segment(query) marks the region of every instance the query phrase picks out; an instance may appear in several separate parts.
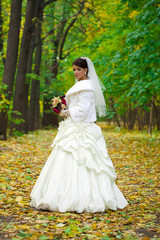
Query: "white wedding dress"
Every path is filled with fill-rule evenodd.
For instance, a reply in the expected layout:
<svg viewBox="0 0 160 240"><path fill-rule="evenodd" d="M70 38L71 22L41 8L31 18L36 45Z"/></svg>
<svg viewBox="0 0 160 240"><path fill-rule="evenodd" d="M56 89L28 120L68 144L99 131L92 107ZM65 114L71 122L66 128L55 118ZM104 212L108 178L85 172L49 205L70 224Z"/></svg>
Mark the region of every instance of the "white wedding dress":
<svg viewBox="0 0 160 240"><path fill-rule="evenodd" d="M78 117L78 111L75 106L79 106L80 110L79 116L81 120L84 116L82 107L88 112L87 117L85 114L85 119L88 119L88 115L91 108L90 106L90 99L85 97L85 106L83 106L83 95L84 93L92 95L89 87L85 90L83 86L85 82L75 84L81 91L75 91L75 87L68 93L67 100L69 105L73 107L74 111L70 108L71 117L69 117L60 123L57 135L52 144L53 150L50 155L40 174L40 175L31 193L31 206L39 209L62 212L71 211L79 213L84 212L102 212L108 209L116 210L124 208L127 204L126 200L115 183L116 175L111 159L110 159L106 148L106 144L101 131L101 128L92 122L73 120L75 112ZM76 104L71 105L71 102L76 102ZM93 118L94 113L89 116ZM88 100L88 108L87 105L87 98Z"/></svg>

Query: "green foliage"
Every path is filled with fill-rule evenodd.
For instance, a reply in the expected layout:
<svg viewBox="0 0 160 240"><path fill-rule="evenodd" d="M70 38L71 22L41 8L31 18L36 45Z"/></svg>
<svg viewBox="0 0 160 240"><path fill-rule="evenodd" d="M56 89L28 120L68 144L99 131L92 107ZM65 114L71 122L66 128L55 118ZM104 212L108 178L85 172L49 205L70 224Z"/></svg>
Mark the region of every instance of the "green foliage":
<svg viewBox="0 0 160 240"><path fill-rule="evenodd" d="M16 124L20 124L24 122L25 122L24 119L21 118L21 114L22 115L20 112L11 110L9 110L7 111L8 117L9 122L12 122Z"/></svg>
<svg viewBox="0 0 160 240"><path fill-rule="evenodd" d="M31 82L31 80L35 80L40 81L42 80L42 77L34 73L27 73L26 76L26 80L27 78L28 82Z"/></svg>
<svg viewBox="0 0 160 240"><path fill-rule="evenodd" d="M68 56L70 56L70 53L75 52L78 47L80 42L84 40L85 27L86 21L85 17L90 18L92 5L90 0L86 1L87 3L82 11L82 15L79 15L73 27L69 31L65 43L63 47L62 56L60 53L60 45L57 46L59 40L61 41L64 36L59 34L66 31L68 26L70 25L75 15L76 15L81 4L75 0L71 1L61 0L62 1L57 1L51 4L45 9L43 22L42 33L42 37L46 36L48 32L52 31L53 27L55 28L54 32L51 35L47 36L43 42L42 62L41 67L41 75L43 79L41 82L41 98L46 97L45 95L48 93L48 98L59 95L63 95L74 82L74 79L72 71L72 62L68 61ZM55 70L53 69L56 65L58 63L58 74L55 78ZM64 23L59 24L62 20ZM68 67L70 68L68 72Z"/></svg>
<svg viewBox="0 0 160 240"><path fill-rule="evenodd" d="M21 113L17 111L13 111L12 108L11 100L10 102L7 98L7 95L9 94L6 93L7 85L5 84L1 84L0 87L0 112L2 111L7 113L9 123L12 122L16 124L20 124L24 122L24 121L21 117L22 114Z"/></svg>
<svg viewBox="0 0 160 240"><path fill-rule="evenodd" d="M160 108L160 51L159 53L160 44L159 38L160 32L160 6L157 0L107 0L86 0L84 8L71 29L69 31L63 49L62 57L60 54L60 47L57 43L59 39L62 40L62 36L59 34L67 29L77 11L79 4L76 0L69 1L63 0L57 0L47 6L44 10L41 36L43 40L42 49L42 59L40 72L40 76L33 73L26 74L26 82L30 84L32 79L40 81L40 102L47 101L56 96L65 94L70 87L74 84L74 77L72 69L72 63L77 57L84 56L91 58L94 63L99 76L106 88L105 97L107 105L107 117L109 120L114 119L116 115L122 120L126 119L135 109L141 117L141 121L145 112L149 112L151 108L151 102L154 98L154 107L159 114ZM3 58L6 54L7 40L7 35L9 23L11 0L2 1L3 35ZM4 86L0 86L0 92L1 96L0 103L0 109L5 109L10 105L4 93ZM20 44L21 42L25 19L26 5L27 1L23 1L22 12L22 17L20 35ZM0 66L0 84L2 81L4 67L1 53ZM9 116L12 116L11 111L12 105L8 109ZM58 63L58 75L54 68ZM34 70L34 58L32 68ZM67 21L66 25L62 24ZM22 121L18 119L14 121ZM113 101L111 104L111 97Z"/></svg>
<svg viewBox="0 0 160 240"><path fill-rule="evenodd" d="M9 107L10 102L7 98L7 94L5 92L6 88L7 90L7 85L3 84L1 84L0 87L0 111L3 111L1 110L6 111L7 111L7 110Z"/></svg>
<svg viewBox="0 0 160 240"><path fill-rule="evenodd" d="M147 1L145 0L140 2L131 0L119 1L113 1L101 2L101 8L99 1L95 0L95 12L94 16L91 20L86 39L84 41L84 46L86 42L86 47L81 48L81 42L79 45L78 55L74 53L70 56L71 62L75 58L83 55L91 58L95 65L98 73L106 88L106 99L109 118L113 118L115 112L110 105L110 96L112 96L114 100L114 107L119 115L120 116L124 116L124 114L129 112L129 108L133 111L138 108L150 111L150 103L153 97L158 110L160 95L160 51L159 53L160 43L159 39L160 31L159 23L160 9L156 0Z"/></svg>

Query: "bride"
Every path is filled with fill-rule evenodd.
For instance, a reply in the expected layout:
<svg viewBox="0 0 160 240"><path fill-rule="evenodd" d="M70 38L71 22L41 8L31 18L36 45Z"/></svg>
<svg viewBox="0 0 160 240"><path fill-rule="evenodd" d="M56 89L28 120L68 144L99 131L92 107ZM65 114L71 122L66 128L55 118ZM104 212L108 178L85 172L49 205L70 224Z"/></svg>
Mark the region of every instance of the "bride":
<svg viewBox="0 0 160 240"><path fill-rule="evenodd" d="M106 112L106 106L102 91L103 85L100 80L99 80L92 62L89 58L83 57L76 59L73 63L73 70L76 78L76 82L74 86L70 88L66 94L67 109L60 112L60 114L64 119L59 126L58 133L52 144L53 150L44 166L36 183L31 193L31 201L30 205L38 209L63 212L70 211L76 211L77 213L86 212L102 212L108 209L116 210L126 207L127 202L123 195L115 183L116 175L111 159L110 159L106 148L106 144L101 131L100 127L95 124L96 119L96 115L100 116L105 116Z"/></svg>

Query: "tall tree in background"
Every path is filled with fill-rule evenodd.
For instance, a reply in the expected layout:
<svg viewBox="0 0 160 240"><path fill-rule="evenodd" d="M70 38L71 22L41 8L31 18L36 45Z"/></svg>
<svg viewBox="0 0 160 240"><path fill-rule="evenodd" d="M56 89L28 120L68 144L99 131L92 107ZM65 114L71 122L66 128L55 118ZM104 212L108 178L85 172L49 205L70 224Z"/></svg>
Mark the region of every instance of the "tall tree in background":
<svg viewBox="0 0 160 240"><path fill-rule="evenodd" d="M5 92L8 93L7 98L10 102L12 96L13 90L14 78L16 69L18 52L19 40L19 35L21 19L22 0L12 0L11 7L10 23L9 28L8 36L7 49L4 72L2 83L7 85L7 90L6 88ZM5 109L1 112L0 121L0 127L3 131L4 137L6 140L7 120L7 110L9 109Z"/></svg>
<svg viewBox="0 0 160 240"><path fill-rule="evenodd" d="M58 124L58 120L56 115L53 115L53 113L49 111L51 107L51 101L50 101L52 96L49 93L50 86L55 82L56 84L57 73L58 75L59 65L60 61L65 59L66 58L67 58L70 53L70 50L66 53L64 53L64 48L68 35L71 34L71 30L78 19L78 17L83 15L83 9L85 8L85 4L86 0L80 1L72 1L72 3L68 3L68 1L64 0L63 5L59 6L59 8L60 8L59 12L54 12L53 15L53 24L56 24L54 23L57 17L61 19L61 23L57 29L53 32L51 40L53 52L52 57L52 61L51 66L47 66L50 68L51 76L51 78L46 78L45 84L45 88L46 90L43 102L43 117L42 122L43 126L46 126L50 124L56 125ZM51 11L55 11L55 10L58 6L54 6L56 7Z"/></svg>
<svg viewBox="0 0 160 240"><path fill-rule="evenodd" d="M0 0L0 52L3 56L3 32L2 27L3 23L2 12L2 1Z"/></svg>
<svg viewBox="0 0 160 240"><path fill-rule="evenodd" d="M25 102L25 94L24 96L25 88L25 81L27 69L27 62L29 54L29 49L32 36L32 34L34 27L34 20L33 22L35 8L35 4L36 0L29 0L27 1L26 18L23 33L22 41L21 46L19 59L18 66L16 81L15 88L15 94L13 104L13 110L16 111L17 111L22 114L22 120L23 118L26 122L27 119L24 119L26 115L25 112L26 111L27 113L27 109L24 109L23 106ZM11 131L14 129L21 131L23 131L23 124L18 124L12 123L11 126Z"/></svg>
<svg viewBox="0 0 160 240"><path fill-rule="evenodd" d="M30 78L29 82L27 76L25 80L24 97L24 102L22 112L23 118L25 122L21 124L21 130L28 134L28 130L33 130L40 127L40 118L39 114L40 110L39 104L40 92L39 87L40 89L40 83L38 77L40 73L41 56L42 52L41 47L42 49L41 33L43 14L44 8L53 2L55 2L58 0L53 0L44 2L44 0L38 0L35 2L34 17L34 25L32 30L32 34L30 44L28 57L27 62L27 69L26 73L32 73L33 63L34 65L34 76L33 80L30 76ZM30 105L28 102L29 96L30 80L31 80L31 81ZM30 75L33 76L33 74ZM28 104L29 108L28 110Z"/></svg>
<svg viewBox="0 0 160 240"><path fill-rule="evenodd" d="M41 62L42 46L41 35L42 27L43 13L42 11L37 21L37 23L35 29L34 40L32 44L36 45L35 57L34 68L34 73L37 77L37 79L32 79L31 90L30 98L30 102L28 116L28 130L33 131L34 129L38 129L40 126L40 118L39 113L40 109L39 105L40 93L40 82L38 78L38 77L40 74L40 66ZM37 16L37 14L39 11L40 7L43 3L43 0L42 0L36 3L36 12L35 16Z"/></svg>
<svg viewBox="0 0 160 240"><path fill-rule="evenodd" d="M18 113L21 113L21 117L24 121L24 123L18 124L12 123L11 126L11 131L14 130L23 131L27 133L28 129L28 112L27 95L29 91L28 90L28 83L26 86L26 77L28 62L31 41L33 34L34 30L36 29L35 26L37 23L38 18L37 17L47 5L51 3L57 1L55 0L46 1L43 5L41 0L35 1L37 0L28 0L27 3L26 16L22 40L20 53L18 66L16 82L15 89L15 94L13 104L13 109L14 111L18 111ZM18 116L14 115L15 119ZM37 16L35 15L37 10ZM37 9L36 11L36 7L37 5Z"/></svg>

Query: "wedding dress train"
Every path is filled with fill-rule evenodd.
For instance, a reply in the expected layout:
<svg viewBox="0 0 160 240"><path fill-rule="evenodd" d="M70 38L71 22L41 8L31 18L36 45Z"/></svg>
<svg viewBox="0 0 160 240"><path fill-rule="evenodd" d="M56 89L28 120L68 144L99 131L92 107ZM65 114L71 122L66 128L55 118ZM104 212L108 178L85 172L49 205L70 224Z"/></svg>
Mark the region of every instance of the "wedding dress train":
<svg viewBox="0 0 160 240"><path fill-rule="evenodd" d="M111 159L110 159L106 148L106 144L101 131L101 128L94 123L80 122L75 122L70 118L68 118L61 122L59 128L58 133L52 144L53 149L36 182L31 193L31 206L40 209L46 209L46 210L63 212L70 211L75 211L79 213L83 212L102 212L108 209L116 210L124 208L127 204L126 200L115 183L116 175Z"/></svg>

